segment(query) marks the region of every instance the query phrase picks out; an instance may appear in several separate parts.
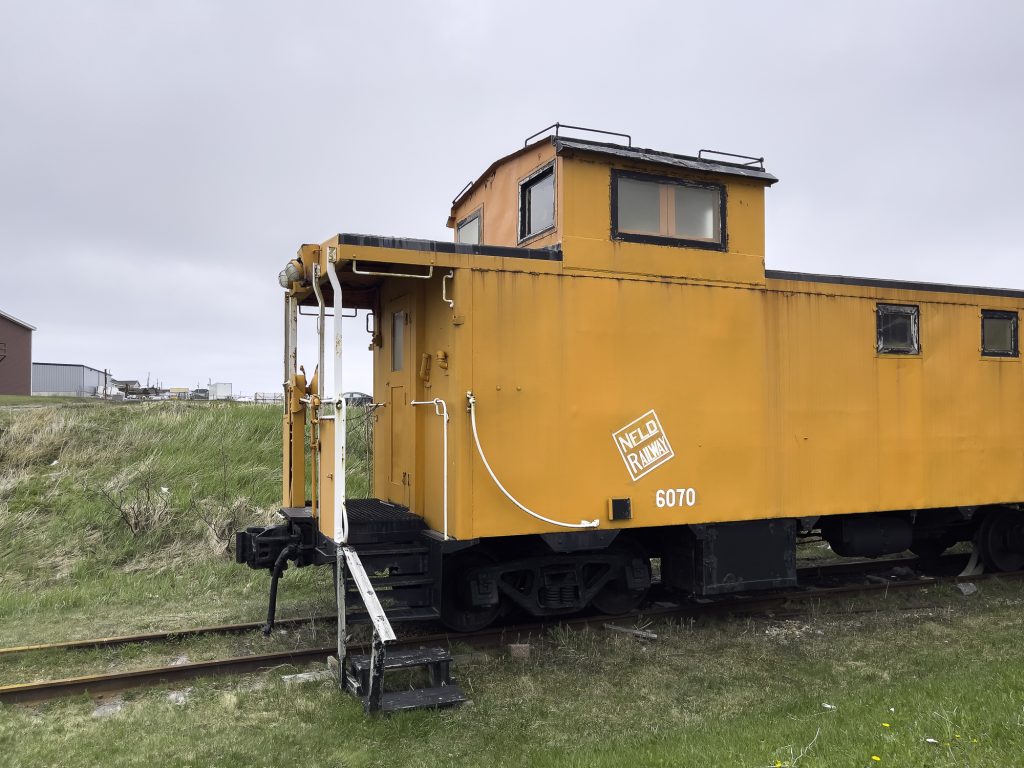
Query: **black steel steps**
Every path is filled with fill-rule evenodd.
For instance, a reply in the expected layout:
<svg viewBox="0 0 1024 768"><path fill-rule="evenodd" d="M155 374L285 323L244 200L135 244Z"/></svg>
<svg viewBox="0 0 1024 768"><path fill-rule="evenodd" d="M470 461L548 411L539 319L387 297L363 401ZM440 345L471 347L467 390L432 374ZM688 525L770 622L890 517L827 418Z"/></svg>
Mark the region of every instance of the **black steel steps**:
<svg viewBox="0 0 1024 768"><path fill-rule="evenodd" d="M433 621L440 618L440 614L435 608L428 606L418 606L416 607L386 607L385 612L390 622L395 623L417 621ZM346 616L346 623L355 625L370 623L369 615L364 611L349 611Z"/></svg>
<svg viewBox="0 0 1024 768"><path fill-rule="evenodd" d="M363 545L407 541L419 535L427 526L421 517L413 513L406 507L378 499L348 499L346 504L349 526L348 543L361 550Z"/></svg>
<svg viewBox="0 0 1024 768"><path fill-rule="evenodd" d="M435 580L430 572L429 548L423 544L419 527L411 519L411 513L388 510L380 516L386 519L375 521L375 525L406 526L400 539L398 530L392 530L393 538L387 541L357 544L353 547L360 559L387 617L393 622L435 620L440 616L432 606L432 594L435 588ZM357 610L348 612L348 621L354 624L367 623L370 617ZM352 579L346 578L346 594L353 595L359 591ZM358 601L347 601L350 606L357 609Z"/></svg>
<svg viewBox="0 0 1024 768"><path fill-rule="evenodd" d="M380 700L380 711L393 712L413 709L446 707L463 703L468 700L465 694L455 682L451 675L452 658L449 652L441 648L422 648L386 652L381 673L403 669L424 668L429 674L429 687L382 693ZM346 677L346 685L352 693L366 700L370 688L371 658L369 654L350 655Z"/></svg>
<svg viewBox="0 0 1024 768"><path fill-rule="evenodd" d="M370 580L375 589L392 589L417 586L428 586L432 585L434 580L425 574L419 573L408 574L381 576L371 576ZM357 591L352 583L349 581L349 592Z"/></svg>
<svg viewBox="0 0 1024 768"><path fill-rule="evenodd" d="M439 586L431 566L431 549L422 537L427 525L405 507L374 499L346 501L350 525L345 557L349 564L344 589L347 622L351 624L372 624L374 628L372 646L374 654L348 656L343 677L345 688L361 698L368 713L454 706L468 700L451 676L452 657L441 647L389 651L388 644L395 639L391 624L406 621L431 621L439 618L435 593ZM412 679L417 681L426 671L427 685L417 689L388 691L385 686L385 674L403 670L419 670ZM363 599L348 599L351 594Z"/></svg>
<svg viewBox="0 0 1024 768"><path fill-rule="evenodd" d="M452 659L449 652L437 647L430 648L420 647L422 648L397 651L389 651L386 656L384 666L385 671L389 670L436 664L450 664ZM358 677L368 673L370 665L370 654L360 654L350 656L350 668Z"/></svg>
<svg viewBox="0 0 1024 768"><path fill-rule="evenodd" d="M428 555L428 547L418 543L413 543L414 540L408 540L406 544L402 542L371 545L361 545L356 548L362 559L400 554L417 554Z"/></svg>
<svg viewBox="0 0 1024 768"><path fill-rule="evenodd" d="M469 701L464 692L456 685L423 689L417 689L406 691L387 693L382 695L381 712L394 712L428 708L439 708L458 705Z"/></svg>

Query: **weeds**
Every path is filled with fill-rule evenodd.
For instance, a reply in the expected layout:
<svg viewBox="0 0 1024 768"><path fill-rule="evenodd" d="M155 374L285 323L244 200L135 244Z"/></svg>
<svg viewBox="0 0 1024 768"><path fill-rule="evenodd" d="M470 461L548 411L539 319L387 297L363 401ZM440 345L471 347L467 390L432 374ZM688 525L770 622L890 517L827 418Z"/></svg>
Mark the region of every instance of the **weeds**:
<svg viewBox="0 0 1024 768"><path fill-rule="evenodd" d="M152 471L152 458L137 466L126 467L104 485L93 489L86 487L106 504L108 508L117 513L132 535L136 536L154 531L166 525L171 518L172 510L168 486L157 486Z"/></svg>

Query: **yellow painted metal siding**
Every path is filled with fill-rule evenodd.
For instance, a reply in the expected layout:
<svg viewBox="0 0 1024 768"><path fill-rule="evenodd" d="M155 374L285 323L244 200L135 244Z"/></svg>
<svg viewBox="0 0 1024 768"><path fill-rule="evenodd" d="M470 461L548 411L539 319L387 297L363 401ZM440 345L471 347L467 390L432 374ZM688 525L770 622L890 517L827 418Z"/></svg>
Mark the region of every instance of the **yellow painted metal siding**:
<svg viewBox="0 0 1024 768"><path fill-rule="evenodd" d="M1021 310L1023 301L1010 298L769 280L766 306L772 398L779 493L775 514L800 515L982 504L1024 500L1024 479L1018 469L1024 462L1024 437L1018 427L1024 414L1024 372L1019 358L983 358L980 349L981 308ZM880 302L920 306L921 355L885 355L875 352L876 306Z"/></svg>
<svg viewBox="0 0 1024 768"><path fill-rule="evenodd" d="M431 356L429 379L421 378L418 362L402 376L409 393L402 404L388 404L376 415L376 495L409 505L436 530L443 529L441 425L432 408L407 405L412 400L445 399L450 409L450 533L460 539L562 530L527 517L500 494L476 454L466 408L466 391L476 393L481 442L498 477L520 501L541 514L570 523L599 518L602 528L658 525L981 504L1024 499L1024 439L1018 427L1024 415L1024 370L1019 359L984 358L980 352L981 308L1022 309L1020 299L768 280L766 286L726 286L641 277L459 268L450 287L454 310L441 300L441 272L430 280L395 279L382 284L382 307L399 295L408 296L414 330L408 360ZM613 442L612 433L654 409L675 454L670 461L633 482ZM875 353L875 308L878 301L919 305L922 352L918 357ZM409 485L396 496L387 484L393 418L405 419L400 434L410 441ZM376 401L382 402L396 378L390 370L388 319L383 319L384 346L376 352ZM658 490L694 488L695 506L657 507ZM606 519L609 498L631 497L633 520L613 523ZM449 368L437 366L440 351Z"/></svg>
<svg viewBox="0 0 1024 768"><path fill-rule="evenodd" d="M473 273L474 308L474 364L471 387L476 395L481 442L499 479L520 501L540 514L568 522L602 518L602 528L657 525L763 516L768 487L766 467L767 423L764 399L764 344L760 293L648 281L483 272ZM676 458L633 483L612 439L614 432L653 408L658 413ZM472 464L474 537L556 530L525 515L501 496L477 460ZM696 487L698 504L687 511L655 507L657 489ZM614 523L606 521L608 498L632 497L634 520Z"/></svg>

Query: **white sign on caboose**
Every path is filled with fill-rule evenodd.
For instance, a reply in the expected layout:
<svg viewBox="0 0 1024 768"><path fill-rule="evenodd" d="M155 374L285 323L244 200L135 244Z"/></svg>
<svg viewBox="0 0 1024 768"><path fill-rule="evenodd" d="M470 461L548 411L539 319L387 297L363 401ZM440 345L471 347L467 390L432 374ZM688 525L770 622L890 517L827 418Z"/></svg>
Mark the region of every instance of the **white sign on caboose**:
<svg viewBox="0 0 1024 768"><path fill-rule="evenodd" d="M635 481L672 458L674 454L656 413L653 409L612 434L613 440L630 474L631 478Z"/></svg>

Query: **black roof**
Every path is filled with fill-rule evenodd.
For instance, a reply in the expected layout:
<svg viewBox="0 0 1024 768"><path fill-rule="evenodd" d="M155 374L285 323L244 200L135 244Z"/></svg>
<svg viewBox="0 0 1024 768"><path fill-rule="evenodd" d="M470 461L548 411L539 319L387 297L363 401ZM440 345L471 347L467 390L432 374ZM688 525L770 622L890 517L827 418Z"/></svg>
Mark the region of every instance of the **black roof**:
<svg viewBox="0 0 1024 768"><path fill-rule="evenodd" d="M1017 298L1024 298L1023 290L964 285L896 280L892 279L806 273L777 270L765 270L766 279L823 283L895 290L903 290L942 293L950 293Z"/></svg>
<svg viewBox="0 0 1024 768"><path fill-rule="evenodd" d="M763 165L746 164L670 153L656 150L611 143L550 135L496 160L475 180L467 185L452 202L452 211L462 199L473 191L500 165L544 143L553 143L557 154L578 152L654 164L664 167L678 168L760 180L769 186L777 182L778 178L764 170ZM455 222L449 221L449 227Z"/></svg>
<svg viewBox="0 0 1024 768"><path fill-rule="evenodd" d="M719 174L758 179L770 185L778 181L777 177L765 171L761 165L745 164L670 153L651 149L628 146L617 144L556 136L551 138L558 154L568 151L575 151L686 169Z"/></svg>

